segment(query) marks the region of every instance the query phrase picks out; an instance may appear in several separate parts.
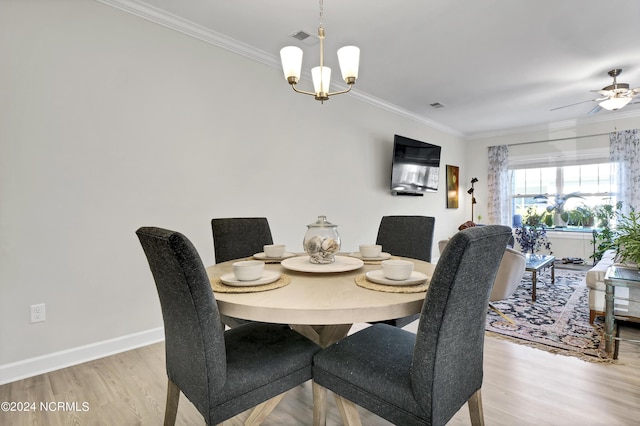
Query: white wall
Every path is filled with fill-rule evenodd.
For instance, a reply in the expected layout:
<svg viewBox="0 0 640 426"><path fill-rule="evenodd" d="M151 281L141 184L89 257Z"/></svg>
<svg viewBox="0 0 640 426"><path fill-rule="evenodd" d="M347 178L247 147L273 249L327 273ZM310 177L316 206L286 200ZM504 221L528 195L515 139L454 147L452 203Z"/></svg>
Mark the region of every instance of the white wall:
<svg viewBox="0 0 640 426"><path fill-rule="evenodd" d="M554 256L558 259L570 257L577 257L583 259L586 265L594 265L593 258L589 257L593 254L593 236L591 232L555 232L551 231L547 233L548 240L551 244L551 248Z"/></svg>
<svg viewBox="0 0 640 426"><path fill-rule="evenodd" d="M275 239L299 251L306 226L322 213L339 226L345 250L355 250L359 243L374 241L381 216L391 214L419 214L436 216L436 241L451 235L466 218L464 197L458 210L446 210L444 164L460 165L460 181L468 181L462 140L344 95L322 104L292 92L278 71L91 0L60 1L32 0L0 2L0 76L2 91L0 105L0 369L42 356L161 327L162 320L152 278L134 231L145 224L183 231L194 243L206 264L214 263L209 219L228 216L268 216ZM422 197L392 197L388 190L392 142L394 132L443 146L440 192ZM47 322L29 325L29 305L45 302Z"/></svg>

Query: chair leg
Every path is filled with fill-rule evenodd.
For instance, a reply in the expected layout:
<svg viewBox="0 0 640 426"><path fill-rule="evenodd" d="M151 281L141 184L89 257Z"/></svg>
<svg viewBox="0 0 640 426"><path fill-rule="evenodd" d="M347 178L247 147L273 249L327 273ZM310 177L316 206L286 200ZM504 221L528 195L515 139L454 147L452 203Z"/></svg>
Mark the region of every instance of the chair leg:
<svg viewBox="0 0 640 426"><path fill-rule="evenodd" d="M478 390L469 398L468 403L470 415L471 422L472 426L484 426L484 417L482 405L481 394L481 390Z"/></svg>
<svg viewBox="0 0 640 426"><path fill-rule="evenodd" d="M253 408L250 415L244 423L245 426L257 426L261 424L268 416L278 404L284 397L287 392L284 392L260 404Z"/></svg>
<svg viewBox="0 0 640 426"><path fill-rule="evenodd" d="M489 303L489 307L493 310L503 318L509 322L513 325L515 325L515 322L505 314L497 308L490 302Z"/></svg>
<svg viewBox="0 0 640 426"><path fill-rule="evenodd" d="M326 406L327 402L326 397L327 393L327 389L318 384L314 381L312 381L313 403L313 426L326 426Z"/></svg>
<svg viewBox="0 0 640 426"><path fill-rule="evenodd" d="M169 379L168 381L167 394L165 413L164 422L164 426L171 426L175 425L177 414L178 406L179 402L180 390L176 384Z"/></svg>
<svg viewBox="0 0 640 426"><path fill-rule="evenodd" d="M605 315L604 312L590 309L589 316L589 323L592 324L594 323L596 317L599 316L603 316Z"/></svg>
<svg viewBox="0 0 640 426"><path fill-rule="evenodd" d="M356 405L351 401L342 397L335 393L334 395L338 409L339 409L344 426L362 426L362 425Z"/></svg>

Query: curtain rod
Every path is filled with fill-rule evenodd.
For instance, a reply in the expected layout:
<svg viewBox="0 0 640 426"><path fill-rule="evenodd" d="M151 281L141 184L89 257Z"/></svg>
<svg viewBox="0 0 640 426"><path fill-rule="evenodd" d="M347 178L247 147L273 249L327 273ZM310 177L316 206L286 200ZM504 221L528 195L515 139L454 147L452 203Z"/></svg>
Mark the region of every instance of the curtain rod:
<svg viewBox="0 0 640 426"><path fill-rule="evenodd" d="M568 140L600 136L608 135L611 133L609 132L607 133L603 133L588 135L569 137L544 140L534 141L523 142L517 143L507 144L508 147L512 146L532 144L547 142L561 141Z"/></svg>

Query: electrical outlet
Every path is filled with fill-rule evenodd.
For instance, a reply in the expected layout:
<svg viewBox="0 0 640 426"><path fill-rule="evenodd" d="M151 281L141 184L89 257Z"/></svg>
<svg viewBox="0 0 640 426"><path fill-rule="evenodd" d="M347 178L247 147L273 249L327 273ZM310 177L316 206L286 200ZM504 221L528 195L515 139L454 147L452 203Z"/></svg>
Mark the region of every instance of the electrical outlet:
<svg viewBox="0 0 640 426"><path fill-rule="evenodd" d="M30 315L31 321L29 322L33 323L44 322L46 318L45 304L43 303L41 304L31 305L30 308Z"/></svg>

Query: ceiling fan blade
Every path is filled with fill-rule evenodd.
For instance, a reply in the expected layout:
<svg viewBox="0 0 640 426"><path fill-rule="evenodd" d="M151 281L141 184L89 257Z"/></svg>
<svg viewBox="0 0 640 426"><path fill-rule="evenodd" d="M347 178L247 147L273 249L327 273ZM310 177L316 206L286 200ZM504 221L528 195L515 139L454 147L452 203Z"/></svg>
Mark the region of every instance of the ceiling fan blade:
<svg viewBox="0 0 640 426"><path fill-rule="evenodd" d="M592 100L587 100L575 103L562 106L551 109L550 111L554 111L560 109L577 105L598 100L599 99L590 99Z"/></svg>
<svg viewBox="0 0 640 426"><path fill-rule="evenodd" d="M596 105L595 107L590 110L587 114L588 115L592 115L596 114L602 110L603 109L600 105Z"/></svg>

